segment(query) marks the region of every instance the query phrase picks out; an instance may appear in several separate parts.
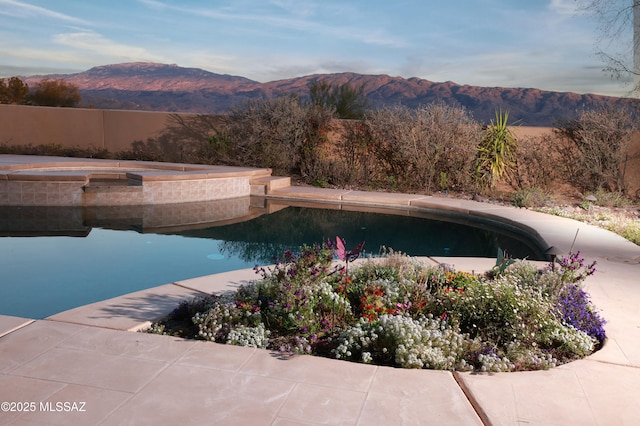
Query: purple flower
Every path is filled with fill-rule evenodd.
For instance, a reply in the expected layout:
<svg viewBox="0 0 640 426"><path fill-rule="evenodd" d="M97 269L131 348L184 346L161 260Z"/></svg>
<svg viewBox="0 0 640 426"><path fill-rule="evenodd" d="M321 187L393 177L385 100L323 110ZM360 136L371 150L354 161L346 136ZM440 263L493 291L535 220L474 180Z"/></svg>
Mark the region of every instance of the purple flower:
<svg viewBox="0 0 640 426"><path fill-rule="evenodd" d="M594 311L588 294L577 284L567 284L561 292L558 298L557 306L562 316L563 321L586 333L590 336L602 343L606 337L604 327L603 327L606 322L598 313Z"/></svg>

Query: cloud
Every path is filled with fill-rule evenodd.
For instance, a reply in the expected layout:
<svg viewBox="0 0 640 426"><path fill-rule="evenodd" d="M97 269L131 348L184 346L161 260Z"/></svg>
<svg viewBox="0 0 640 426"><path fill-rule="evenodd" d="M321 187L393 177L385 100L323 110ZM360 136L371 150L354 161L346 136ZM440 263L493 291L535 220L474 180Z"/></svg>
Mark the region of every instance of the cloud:
<svg viewBox="0 0 640 426"><path fill-rule="evenodd" d="M281 9L281 10L299 17L308 17L314 15L317 9L317 5L309 1L299 0L272 0L267 3L269 3Z"/></svg>
<svg viewBox="0 0 640 426"><path fill-rule="evenodd" d="M42 17L64 21L78 24L87 25L87 21L64 14L53 11L52 10L15 0L0 0L0 5L8 6L8 10L0 11L1 14L18 18L35 18Z"/></svg>
<svg viewBox="0 0 640 426"><path fill-rule="evenodd" d="M197 8L173 5L156 0L137 0L142 4L157 10L162 10L191 15L200 18L204 17L235 24L247 23L253 28L261 28L266 26L288 33L295 31L299 33L315 34L324 37L329 37L324 41L329 42L333 39L353 41L370 45L400 48L406 46L407 42L403 38L390 34L380 27L374 30L367 26L358 28L354 25L341 25L336 22L337 18L326 23L322 17L329 14L339 18L345 13L339 13L341 9L321 8L323 16L317 16L315 5L308 2L292 2L288 0L273 0L269 3L278 7L275 12L263 7L262 12L254 12L259 6L251 8L246 7L241 10L230 8ZM245 12L245 10L252 10L252 12Z"/></svg>
<svg viewBox="0 0 640 426"><path fill-rule="evenodd" d="M29 76L36 75L59 74L77 73L83 71L85 69L64 68L48 67L37 66L39 67L25 66L14 66L0 65L0 78L4 78L16 76Z"/></svg>
<svg viewBox="0 0 640 426"><path fill-rule="evenodd" d="M584 9L574 0L551 0L551 1L548 7L551 11L557 13L561 15L577 15L586 13Z"/></svg>
<svg viewBox="0 0 640 426"><path fill-rule="evenodd" d="M102 57L108 60L112 60L115 58L126 61L134 61L171 62L168 58L151 53L145 49L140 47L123 44L110 40L94 32L88 31L71 33L59 34L54 36L53 41L58 44L91 53L97 57Z"/></svg>

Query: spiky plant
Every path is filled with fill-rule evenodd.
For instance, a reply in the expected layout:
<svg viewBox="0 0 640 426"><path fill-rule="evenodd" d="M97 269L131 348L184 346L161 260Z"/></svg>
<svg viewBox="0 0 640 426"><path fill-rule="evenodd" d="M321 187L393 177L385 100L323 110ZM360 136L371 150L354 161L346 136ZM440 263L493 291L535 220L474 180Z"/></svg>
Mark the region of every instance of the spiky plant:
<svg viewBox="0 0 640 426"><path fill-rule="evenodd" d="M476 177L481 185L493 188L500 179L513 171L515 164L515 156L517 148L517 140L509 128L508 124L509 112L501 109L495 112L495 121L492 120L486 130L484 137L478 147L475 162Z"/></svg>

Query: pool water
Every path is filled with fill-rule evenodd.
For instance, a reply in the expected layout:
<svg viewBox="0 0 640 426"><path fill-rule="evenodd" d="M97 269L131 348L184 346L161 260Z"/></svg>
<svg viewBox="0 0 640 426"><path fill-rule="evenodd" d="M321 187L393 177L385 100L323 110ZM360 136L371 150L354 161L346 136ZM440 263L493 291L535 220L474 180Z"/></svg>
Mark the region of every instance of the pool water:
<svg viewBox="0 0 640 426"><path fill-rule="evenodd" d="M365 240L365 251L376 256L383 246L415 256L456 256L495 257L499 247L517 258L541 259L541 251L526 239L505 235L496 231L447 221L399 215L297 207L288 207L275 213L261 216L249 221L200 229L185 230L171 234L140 233L132 230L93 228L84 236L0 237L0 314L40 319L65 310L132 292L190 278L272 263L274 258L286 250L341 236L347 240L347 248Z"/></svg>

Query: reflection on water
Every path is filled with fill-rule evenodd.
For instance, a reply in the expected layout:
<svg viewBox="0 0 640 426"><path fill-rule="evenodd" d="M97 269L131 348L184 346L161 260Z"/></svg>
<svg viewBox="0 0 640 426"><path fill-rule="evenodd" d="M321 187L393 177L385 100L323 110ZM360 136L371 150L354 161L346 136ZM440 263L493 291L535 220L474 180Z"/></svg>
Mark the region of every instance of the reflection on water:
<svg viewBox="0 0 640 426"><path fill-rule="evenodd" d="M285 249L332 239L338 234L352 246L361 241L366 241L365 251L376 256L383 246L415 256L496 257L499 248L516 258L542 259L542 253L530 240L490 229L448 221L401 215L298 207L289 207L283 210L248 221L224 226L179 232L179 235L213 239L224 241L222 248L224 252L235 255L249 262L268 263Z"/></svg>
<svg viewBox="0 0 640 426"><path fill-rule="evenodd" d="M517 258L544 259L543 251L528 236L508 228L497 230L486 223L469 222L469 218L462 216L435 217L410 211L388 210L385 214L343 210L338 206L323 208L291 207L247 199L165 206L144 206L105 208L0 207L0 254L0 314L37 318L42 318L67 309L139 290L199 276L252 267L256 264L269 264L286 249L292 249L340 236L346 239L348 247L364 240L366 253L376 255L383 246L415 256L456 256L495 257L499 247Z"/></svg>

